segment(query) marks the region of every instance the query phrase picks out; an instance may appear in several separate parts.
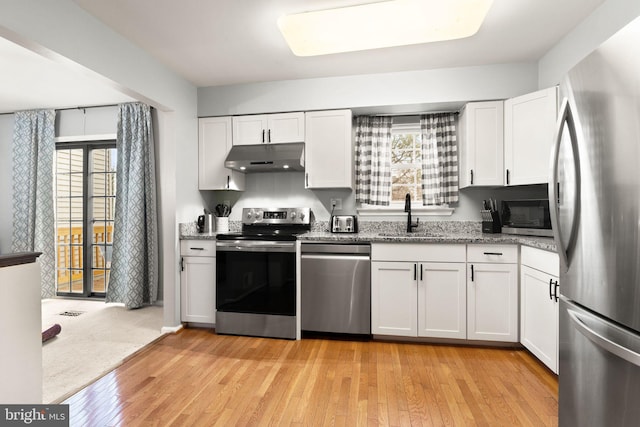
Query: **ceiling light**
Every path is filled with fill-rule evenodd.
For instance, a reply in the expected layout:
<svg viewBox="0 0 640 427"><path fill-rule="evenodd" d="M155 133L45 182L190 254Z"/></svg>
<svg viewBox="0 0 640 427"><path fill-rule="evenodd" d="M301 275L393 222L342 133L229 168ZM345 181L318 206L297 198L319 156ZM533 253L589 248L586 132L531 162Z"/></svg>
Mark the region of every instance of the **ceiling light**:
<svg viewBox="0 0 640 427"><path fill-rule="evenodd" d="M469 37L477 32L494 0L391 0L353 6L281 16L278 21L278 26L293 53L298 56L311 56L424 43Z"/></svg>
<svg viewBox="0 0 640 427"><path fill-rule="evenodd" d="M289 167L290 166L286 164L284 165L283 166L284 169L288 169Z"/></svg>

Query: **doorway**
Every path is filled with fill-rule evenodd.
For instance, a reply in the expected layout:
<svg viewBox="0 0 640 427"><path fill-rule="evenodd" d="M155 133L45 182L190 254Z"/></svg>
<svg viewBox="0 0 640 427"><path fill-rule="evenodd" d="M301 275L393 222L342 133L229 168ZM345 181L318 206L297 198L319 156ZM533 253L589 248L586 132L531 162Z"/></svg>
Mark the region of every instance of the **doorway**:
<svg viewBox="0 0 640 427"><path fill-rule="evenodd" d="M56 223L56 293L59 296L104 298L107 292L110 273L115 211L116 177L117 155L114 140L84 142L60 143L56 145L54 194Z"/></svg>

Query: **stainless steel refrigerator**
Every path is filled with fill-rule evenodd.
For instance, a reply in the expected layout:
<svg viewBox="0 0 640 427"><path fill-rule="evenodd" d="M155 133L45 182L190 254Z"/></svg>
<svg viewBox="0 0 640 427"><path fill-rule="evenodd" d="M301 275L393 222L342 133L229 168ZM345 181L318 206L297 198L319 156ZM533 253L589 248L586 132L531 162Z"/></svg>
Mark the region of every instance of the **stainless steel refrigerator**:
<svg viewBox="0 0 640 427"><path fill-rule="evenodd" d="M559 395L559 418L561 426L640 426L640 17L604 43L569 72L560 85L561 106L552 164L552 176L549 187L553 229L561 261L560 290Z"/></svg>

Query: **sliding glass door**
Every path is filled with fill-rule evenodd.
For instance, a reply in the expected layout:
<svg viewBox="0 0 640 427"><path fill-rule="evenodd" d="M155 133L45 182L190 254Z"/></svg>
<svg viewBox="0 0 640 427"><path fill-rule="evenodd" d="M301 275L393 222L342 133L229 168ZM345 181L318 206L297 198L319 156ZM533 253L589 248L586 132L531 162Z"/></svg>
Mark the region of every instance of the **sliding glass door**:
<svg viewBox="0 0 640 427"><path fill-rule="evenodd" d="M104 297L108 286L112 251L115 208L116 174L117 155L114 141L106 142L76 143L64 143L57 146L55 161L55 189L57 281L57 295L64 296L95 297Z"/></svg>

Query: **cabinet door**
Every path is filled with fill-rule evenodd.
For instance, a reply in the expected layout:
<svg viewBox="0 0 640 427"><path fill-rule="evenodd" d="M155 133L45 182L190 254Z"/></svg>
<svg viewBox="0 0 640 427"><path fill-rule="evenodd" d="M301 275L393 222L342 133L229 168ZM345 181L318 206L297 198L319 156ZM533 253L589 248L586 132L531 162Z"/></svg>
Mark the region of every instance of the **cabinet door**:
<svg viewBox="0 0 640 427"><path fill-rule="evenodd" d="M504 185L504 101L490 101L488 102L476 102L466 104L460 117L460 157L461 161L460 176L460 187L477 186L499 186Z"/></svg>
<svg viewBox="0 0 640 427"><path fill-rule="evenodd" d="M467 338L471 340L510 342L518 342L518 287L517 264L493 264L471 263L468 265L467 288L467 310L468 327Z"/></svg>
<svg viewBox="0 0 640 427"><path fill-rule="evenodd" d="M353 155L352 132L352 114L350 110L338 110L334 111L319 111L306 113L305 122L305 162L306 172L305 187L310 189L325 188L353 188Z"/></svg>
<svg viewBox="0 0 640 427"><path fill-rule="evenodd" d="M266 142L271 143L280 143L305 142L305 113L301 112L291 113L273 114L267 115L267 129Z"/></svg>
<svg viewBox="0 0 640 427"><path fill-rule="evenodd" d="M181 285L181 320L187 322L194 322L210 324L215 324L215 284L216 270L215 257L182 257Z"/></svg>
<svg viewBox="0 0 640 427"><path fill-rule="evenodd" d="M416 289L417 282L415 279L417 264L408 262L372 262L371 291L371 307L372 334L417 337L417 312Z"/></svg>
<svg viewBox="0 0 640 427"><path fill-rule="evenodd" d="M506 185L542 184L548 182L550 158L557 115L557 88L553 87L505 101L505 167Z"/></svg>
<svg viewBox="0 0 640 427"><path fill-rule="evenodd" d="M521 266L521 316L520 320L521 338L521 343L555 373L558 373L558 341L559 305L553 296L554 292L559 292L559 287L554 287L558 278L526 266Z"/></svg>
<svg viewBox="0 0 640 427"><path fill-rule="evenodd" d="M233 128L233 145L249 145L265 143L267 142L267 131L268 127L267 122L267 115L249 115L245 116L235 116L232 118Z"/></svg>
<svg viewBox="0 0 640 427"><path fill-rule="evenodd" d="M420 263L418 267L418 336L423 337L454 338L466 339L466 297L465 274L465 263Z"/></svg>
<svg viewBox="0 0 640 427"><path fill-rule="evenodd" d="M238 172L224 167L224 162L232 144L232 129L230 117L215 117L211 118L203 118L199 119L199 179L198 184L200 190L217 190L221 189L240 190L244 190L245 180L244 174Z"/></svg>

